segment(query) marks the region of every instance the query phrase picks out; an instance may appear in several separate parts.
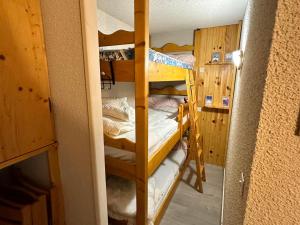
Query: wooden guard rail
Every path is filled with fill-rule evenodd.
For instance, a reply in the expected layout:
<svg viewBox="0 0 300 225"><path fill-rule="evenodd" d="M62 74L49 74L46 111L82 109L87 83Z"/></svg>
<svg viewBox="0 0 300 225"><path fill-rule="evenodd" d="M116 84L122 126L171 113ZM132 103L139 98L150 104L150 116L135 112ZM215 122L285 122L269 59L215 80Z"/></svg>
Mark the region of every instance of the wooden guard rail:
<svg viewBox="0 0 300 225"><path fill-rule="evenodd" d="M119 45L130 44L134 44L134 32L127 31L123 30L119 30L111 34L105 34L99 31L98 32L98 39L99 47L110 46Z"/></svg>
<svg viewBox="0 0 300 225"><path fill-rule="evenodd" d="M153 95L172 95L183 96L187 96L187 91L185 90L179 90L172 86L166 86L168 87L160 88L150 88L150 94Z"/></svg>

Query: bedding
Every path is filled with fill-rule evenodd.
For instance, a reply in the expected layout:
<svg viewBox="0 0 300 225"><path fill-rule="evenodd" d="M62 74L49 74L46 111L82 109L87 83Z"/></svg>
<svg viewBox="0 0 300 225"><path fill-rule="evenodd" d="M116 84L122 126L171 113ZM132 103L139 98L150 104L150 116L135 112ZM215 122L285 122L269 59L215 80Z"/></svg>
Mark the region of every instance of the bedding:
<svg viewBox="0 0 300 225"><path fill-rule="evenodd" d="M172 112L165 111L149 108L148 111L148 140L149 156L156 152L161 145L177 130L178 126L177 121L172 118ZM135 155L134 153L122 150L109 146L105 146L105 154L113 157L123 159L121 160L131 161L135 159ZM136 124L132 123L132 131L118 135L119 136L113 136L114 139L124 138L129 140L135 143L135 125Z"/></svg>
<svg viewBox="0 0 300 225"><path fill-rule="evenodd" d="M178 60L186 63L192 65L194 65L196 59L195 59L194 55L190 54L166 54L169 56Z"/></svg>
<svg viewBox="0 0 300 225"><path fill-rule="evenodd" d="M128 103L126 97L122 98L102 98L102 111L104 116L108 116L113 117L120 120L126 121L133 120L134 118L133 113L134 109L131 108Z"/></svg>
<svg viewBox="0 0 300 225"><path fill-rule="evenodd" d="M193 69L193 64L188 63L175 58L165 54L149 49L149 54L148 52L149 60L158 63L175 66L187 69ZM130 60L134 59L134 48L128 48L130 49L114 50L104 50L100 51L100 59L103 60L109 61L114 60Z"/></svg>
<svg viewBox="0 0 300 225"><path fill-rule="evenodd" d="M109 136L116 136L133 130L134 128L132 123L128 122L121 121L117 121L113 118L105 117L103 117L103 129L105 134Z"/></svg>
<svg viewBox="0 0 300 225"><path fill-rule="evenodd" d="M151 225L156 212L160 206L175 180L177 175L179 174L179 170L186 158L186 145L182 142L178 143L173 150L168 156L161 164L160 166L155 172L148 180L148 220ZM107 192L108 212L109 216L115 219L120 220L128 220L128 224L135 224L136 208L136 192L135 185L134 181L130 181L125 179L114 176L109 176L107 179Z"/></svg>

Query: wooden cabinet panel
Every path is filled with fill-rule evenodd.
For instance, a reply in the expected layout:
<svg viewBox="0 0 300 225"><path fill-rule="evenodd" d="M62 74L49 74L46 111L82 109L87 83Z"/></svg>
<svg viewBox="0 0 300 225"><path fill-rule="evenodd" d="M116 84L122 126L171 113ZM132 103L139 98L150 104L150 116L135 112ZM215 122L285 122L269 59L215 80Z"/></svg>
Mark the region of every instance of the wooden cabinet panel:
<svg viewBox="0 0 300 225"><path fill-rule="evenodd" d="M198 106L202 107L202 111L199 115L201 119L200 122L201 132L203 139L203 145L205 160L208 163L224 166L227 146L227 140L232 104L234 90L235 74L235 68L231 63L225 62L225 54L238 49L239 43L240 24L235 24L233 25L200 29L195 32L195 47L194 52L196 59L195 68L197 72L197 76L196 80L197 88ZM213 52L219 52L221 57L219 62L213 65L211 61ZM212 95L213 97L213 104L209 107L205 107L205 96ZM222 97L229 97L229 107L225 109L222 103Z"/></svg>
<svg viewBox="0 0 300 225"><path fill-rule="evenodd" d="M54 138L52 118L49 106L49 92L48 75L46 58L40 4L38 0L0 0L0 86L0 162L2 162L42 147L54 142Z"/></svg>

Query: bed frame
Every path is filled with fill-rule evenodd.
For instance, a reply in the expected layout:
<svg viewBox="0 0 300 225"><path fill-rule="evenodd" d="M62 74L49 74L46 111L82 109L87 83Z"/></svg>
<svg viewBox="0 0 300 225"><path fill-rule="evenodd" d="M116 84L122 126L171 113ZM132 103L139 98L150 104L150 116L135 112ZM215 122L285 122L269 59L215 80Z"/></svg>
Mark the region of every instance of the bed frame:
<svg viewBox="0 0 300 225"><path fill-rule="evenodd" d="M180 105L178 111L178 130L148 159L148 106L149 82L176 81L185 81L186 77L193 75L193 71L179 67L162 64L149 61L148 57L149 41L149 4L148 0L134 0L134 10L135 32L131 32L120 30L112 34L108 35L98 32L99 43L99 47L129 44L135 44L135 59L131 60L113 61L112 66L106 61L100 61L101 73L110 74L113 67L114 80L118 82L136 82L135 89L136 134L136 144L126 139L114 139L108 136L104 137L105 145L115 147L125 151L134 152L136 156L136 160L133 163L115 158L106 156L105 160L107 173L133 180L136 182L136 197L137 201L136 224L141 225L147 224L148 210L148 177L151 176L181 138L183 134L189 127L189 119L183 124L183 118L188 112L188 107L185 103ZM168 194L165 198L155 217L155 225L159 223L177 187L187 163L186 161L180 171ZM165 90L161 90L157 94L162 94ZM187 95L182 90L180 95ZM122 225L124 222L119 221Z"/></svg>

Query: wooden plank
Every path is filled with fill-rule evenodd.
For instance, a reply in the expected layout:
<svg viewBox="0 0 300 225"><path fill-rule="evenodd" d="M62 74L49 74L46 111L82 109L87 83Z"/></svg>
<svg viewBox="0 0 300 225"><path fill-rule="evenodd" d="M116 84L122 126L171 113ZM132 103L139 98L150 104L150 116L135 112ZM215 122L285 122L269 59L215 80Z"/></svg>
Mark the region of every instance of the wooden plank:
<svg viewBox="0 0 300 225"><path fill-rule="evenodd" d="M99 31L98 32L98 37L99 47L110 46L116 45L133 44L134 42L134 32L122 30L119 30L111 34L105 34Z"/></svg>
<svg viewBox="0 0 300 225"><path fill-rule="evenodd" d="M179 67L163 64L153 62L149 62L148 69L149 67L149 74L148 72L149 78L149 82L153 82L172 81L184 81L186 76L189 72L189 71L190 70Z"/></svg>
<svg viewBox="0 0 300 225"><path fill-rule="evenodd" d="M113 147L124 150L125 151L135 152L136 150L136 144L127 139L123 138L115 139L104 134L104 143L105 145Z"/></svg>
<svg viewBox="0 0 300 225"><path fill-rule="evenodd" d="M149 158L148 165L148 176L151 176L155 170L159 167L161 163L166 157L178 142L180 139L180 130L178 129L167 141L163 143L155 153L151 155L151 158Z"/></svg>
<svg viewBox="0 0 300 225"><path fill-rule="evenodd" d="M15 164L30 158L38 155L48 151L53 148L53 147L57 145L56 143L53 143L51 144L41 148L24 154L19 156L6 161L0 163L0 169L2 169Z"/></svg>
<svg viewBox="0 0 300 225"><path fill-rule="evenodd" d="M0 64L0 145L0 163L50 144L55 141L53 129L52 116L49 105L49 98L50 94L48 80L48 72L44 41L42 19L39 0L20 0L18 1L0 1L0 53L1 57Z"/></svg>
<svg viewBox="0 0 300 225"><path fill-rule="evenodd" d="M174 81L184 81L185 77L189 70L179 67L153 62L148 62L146 67L150 70L146 72L150 78L148 78L149 82L153 82ZM114 61L113 64L114 73L115 77L115 81L120 82L135 82L134 69L134 60L121 60L117 61ZM111 76L110 66L108 62L100 60L101 67L101 71Z"/></svg>
<svg viewBox="0 0 300 225"><path fill-rule="evenodd" d="M24 187L16 185L11 185L10 184L9 189L16 192L23 193L23 194L31 197L31 198L35 200L30 204L31 206L32 221L32 225L48 225L48 221L47 208L46 196L44 195L39 195L31 190L28 189Z"/></svg>
<svg viewBox="0 0 300 225"><path fill-rule="evenodd" d="M197 83L198 105L203 108L202 112L200 113L200 120L201 134L203 138L204 153L206 162L218 165L224 166L225 159L226 155L227 143L226 137L228 136L229 116L231 114L233 99L235 76L235 69L232 64L224 61L225 54L233 51L237 49L238 25L236 24L226 26L200 29L195 32L195 48L196 64L195 66L198 73L196 84ZM215 64L210 63L212 52L221 52L221 61ZM205 95L213 95L213 106L205 106ZM229 98L229 107L227 108L222 105L222 96Z"/></svg>
<svg viewBox="0 0 300 225"><path fill-rule="evenodd" d="M139 1L141 0L134 0L134 13L135 35L135 79L136 83L135 88L135 101L136 123L136 195L137 201L136 224L143 225L147 225L148 209L148 89L149 91L148 82L148 65L149 33L149 1L147 0Z"/></svg>
<svg viewBox="0 0 300 225"><path fill-rule="evenodd" d="M120 60L116 61L113 61L112 63L115 77L115 81L120 82L133 82L135 81L134 70L134 60ZM111 78L111 70L110 65L108 61L100 60L100 64L101 72L102 73L109 75Z"/></svg>
<svg viewBox="0 0 300 225"><path fill-rule="evenodd" d="M150 88L150 94L153 95L170 95L185 96L187 95L187 91L185 90L179 90L172 86L166 86L168 87L159 88L161 89L155 88Z"/></svg>
<svg viewBox="0 0 300 225"><path fill-rule="evenodd" d="M52 224L55 225L65 225L64 210L64 203L62 187L60 175L58 156L57 147L51 147L53 148L48 151L48 161L49 173L50 181L52 186L50 190L51 207L52 217Z"/></svg>
<svg viewBox="0 0 300 225"><path fill-rule="evenodd" d="M159 48L152 48L153 50L164 53L177 52L189 52L194 50L194 46L192 45L184 45L180 46L174 43L168 43L163 46Z"/></svg>
<svg viewBox="0 0 300 225"><path fill-rule="evenodd" d="M17 204L14 202L10 202L6 200L1 199L0 202L0 214L1 218L12 221L17 222L17 224L24 225L32 225L32 209L30 204ZM5 205L4 203L5 201Z"/></svg>
<svg viewBox="0 0 300 225"><path fill-rule="evenodd" d="M176 190L181 180L187 165L190 160L187 158L179 173L176 178L175 181L170 188L161 205L157 211L155 216L154 219L154 225L158 225L160 222L167 209L170 202L175 193Z"/></svg>
<svg viewBox="0 0 300 225"><path fill-rule="evenodd" d="M106 173L113 175L119 176L127 179L134 180L135 180L136 176L136 165L133 163L132 163L122 160L108 156L106 156L105 159Z"/></svg>

